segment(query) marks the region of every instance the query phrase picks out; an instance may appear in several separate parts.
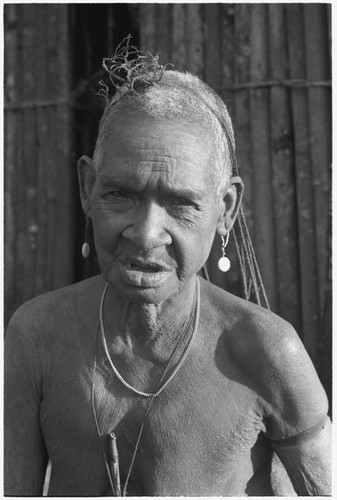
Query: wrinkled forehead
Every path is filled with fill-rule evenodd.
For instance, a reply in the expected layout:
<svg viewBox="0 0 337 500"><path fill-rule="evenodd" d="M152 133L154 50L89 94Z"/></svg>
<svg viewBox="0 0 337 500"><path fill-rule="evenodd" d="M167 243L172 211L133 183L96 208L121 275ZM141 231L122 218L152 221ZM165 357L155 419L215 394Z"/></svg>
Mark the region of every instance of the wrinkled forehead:
<svg viewBox="0 0 337 500"><path fill-rule="evenodd" d="M103 161L107 155L112 154L123 153L129 156L136 156L141 153L155 151L165 157L165 153L187 161L193 157L193 162L198 161L206 165L211 161L214 151L214 143L211 132L205 124L198 121L190 121L178 119L158 119L141 114L124 114L116 117L111 121L107 132L104 147Z"/></svg>
<svg viewBox="0 0 337 500"><path fill-rule="evenodd" d="M205 137L207 139L212 136L212 131L209 122L200 116L191 113L189 116L182 116L178 113L176 114L167 114L167 116L154 116L146 111L129 108L123 110L123 112L112 113L108 122L108 130L115 134L118 130L123 130L124 134L128 128L133 127L133 123L140 127L150 129L154 126L159 128L161 130L167 130L167 132L174 130L175 127L197 134L201 132Z"/></svg>
<svg viewBox="0 0 337 500"><path fill-rule="evenodd" d="M177 183L186 185L191 184L198 186L198 189L209 188L214 179L214 164L212 160L213 144L211 136L202 123L189 123L179 120L161 120L150 118L145 116L129 117L124 116L113 122L108 131L104 144L100 173L101 178L125 178L129 177L136 182L137 176L141 176L142 182L150 173L152 179L157 178L159 173L166 185Z"/></svg>

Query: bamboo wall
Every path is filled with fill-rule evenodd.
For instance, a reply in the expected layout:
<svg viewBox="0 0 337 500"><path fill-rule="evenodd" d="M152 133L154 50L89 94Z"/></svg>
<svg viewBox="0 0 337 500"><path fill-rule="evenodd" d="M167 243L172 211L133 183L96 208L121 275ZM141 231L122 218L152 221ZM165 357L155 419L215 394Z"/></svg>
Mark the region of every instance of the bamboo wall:
<svg viewBox="0 0 337 500"><path fill-rule="evenodd" d="M74 187L71 162L74 153L71 149L72 137L71 111L66 100L70 90L70 58L68 28L68 6L39 4L35 6L11 4L5 7L5 58L4 62L5 106L4 160L5 202L5 323L16 308L27 300L50 289L56 288L73 281L73 206L72 202Z"/></svg>
<svg viewBox="0 0 337 500"><path fill-rule="evenodd" d="M6 211L5 254L6 276L5 293L8 315L21 303L34 295L88 276L98 270L95 255L81 265L80 249L83 232L83 220L75 184L76 159L82 154L92 154L101 104L94 96L95 88L93 81L102 77L98 70L103 56L110 56L113 48L131 31L134 43L160 54L161 63L173 62L175 68L193 72L206 81L224 98L234 122L239 166L245 184L244 209L272 309L294 325L313 359L327 391L331 392L331 141L331 39L330 8L328 4L303 3L273 4L183 4L108 4L70 5L53 4L7 5L5 9L5 205ZM238 294L241 290L239 270L232 241L229 250L233 265L227 276L217 271L217 261L220 255L220 242L217 238L208 265L212 281Z"/></svg>

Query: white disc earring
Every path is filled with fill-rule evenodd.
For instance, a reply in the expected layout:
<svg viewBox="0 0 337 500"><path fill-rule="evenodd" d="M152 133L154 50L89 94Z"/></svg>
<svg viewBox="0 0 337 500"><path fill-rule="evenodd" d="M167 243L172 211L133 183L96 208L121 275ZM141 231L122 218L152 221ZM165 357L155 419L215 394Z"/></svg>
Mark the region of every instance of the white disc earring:
<svg viewBox="0 0 337 500"><path fill-rule="evenodd" d="M225 250L228 243L229 237L229 231L227 231L225 239L223 236L221 236L222 242L221 248L222 252L222 256L219 260L218 262L218 266L219 270L223 272L227 272L230 268L231 267L231 263L229 259L226 255L226 251Z"/></svg>
<svg viewBox="0 0 337 500"><path fill-rule="evenodd" d="M86 216L85 238L85 240L82 246L82 255L85 259L86 258L89 256L90 252L90 247L88 241L87 243L88 231L89 220Z"/></svg>

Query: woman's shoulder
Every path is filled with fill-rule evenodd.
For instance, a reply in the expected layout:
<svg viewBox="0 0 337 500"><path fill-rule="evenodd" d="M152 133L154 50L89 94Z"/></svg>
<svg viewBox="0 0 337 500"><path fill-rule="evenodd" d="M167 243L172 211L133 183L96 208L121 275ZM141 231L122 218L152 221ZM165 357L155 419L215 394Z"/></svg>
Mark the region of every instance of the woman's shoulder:
<svg viewBox="0 0 337 500"><path fill-rule="evenodd" d="M207 284L205 289L209 304L211 305L210 314L216 315L218 323L223 326L217 340L227 352L232 364L241 375L251 385L264 401L266 412L270 414L270 420L275 425L270 427L270 431L275 439L298 432L315 424L327 411L327 400L325 394L309 356L299 336L292 325L274 313L266 309Z"/></svg>
<svg viewBox="0 0 337 500"><path fill-rule="evenodd" d="M298 353L300 358L303 354L304 348L298 335L294 329L286 320L269 310L232 294L203 280L202 287L204 294L204 309L206 316L206 323L213 324L217 331L217 341L227 349L233 362L242 371L253 376L264 372L271 364L276 368L285 363L290 354Z"/></svg>
<svg viewBox="0 0 337 500"><path fill-rule="evenodd" d="M31 330L38 331L42 326L45 330L49 325L62 323L71 320L72 316L77 315L88 314L93 309L97 312L101 293L104 287L104 282L101 274L88 279L54 290L42 294L24 303L16 310L11 319L8 326L8 331L15 329L19 329L27 332ZM97 302L97 308L94 307Z"/></svg>
<svg viewBox="0 0 337 500"><path fill-rule="evenodd" d="M271 333L275 333L277 331L285 333L291 327L289 323L273 312L252 302L230 293L225 290L202 279L202 284L201 289L204 296L204 301L209 312L217 317L219 322L225 326L228 325L233 332L235 332L235 336L253 338L255 343L259 339L263 342L269 338Z"/></svg>

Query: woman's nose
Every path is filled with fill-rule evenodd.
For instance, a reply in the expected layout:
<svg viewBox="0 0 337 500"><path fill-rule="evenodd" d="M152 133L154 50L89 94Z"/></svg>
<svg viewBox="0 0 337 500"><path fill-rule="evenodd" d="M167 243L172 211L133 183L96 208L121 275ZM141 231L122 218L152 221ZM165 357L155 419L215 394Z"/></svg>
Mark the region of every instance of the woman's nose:
<svg viewBox="0 0 337 500"><path fill-rule="evenodd" d="M170 234L165 229L165 224L166 216L165 209L154 203L138 208L131 223L127 227L122 234L123 237L131 241L141 250L148 251L163 246L169 245L172 241Z"/></svg>

